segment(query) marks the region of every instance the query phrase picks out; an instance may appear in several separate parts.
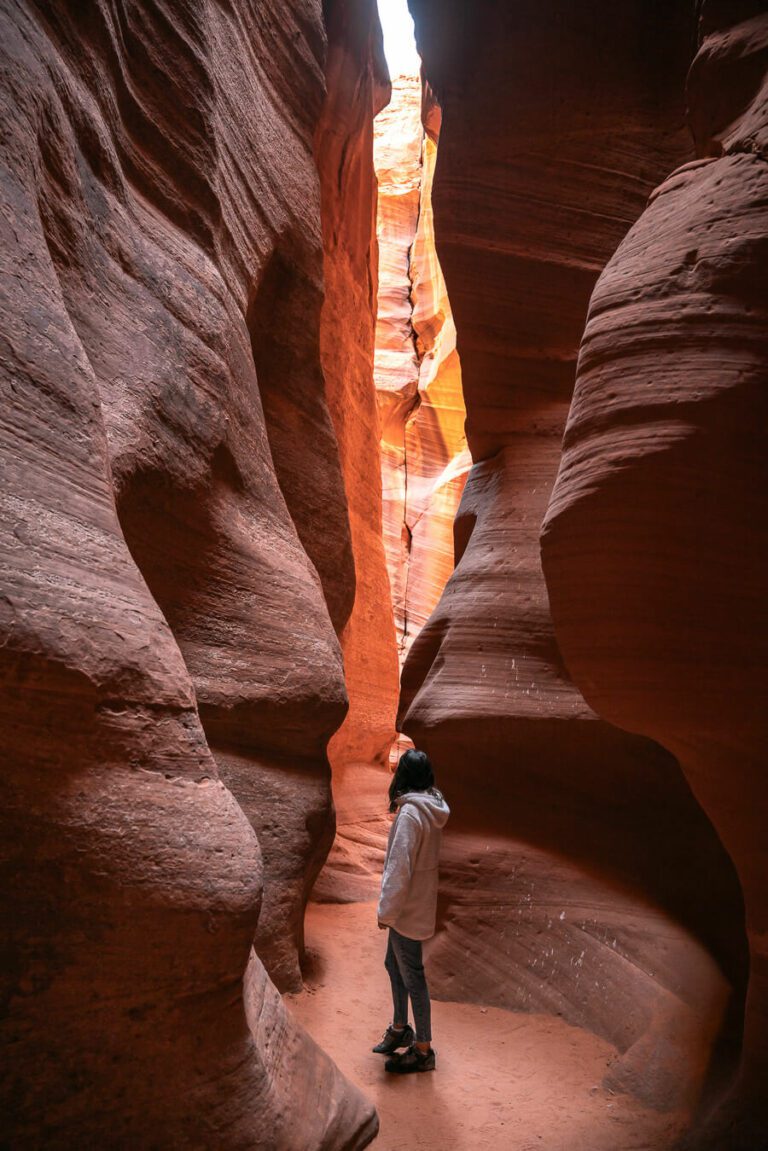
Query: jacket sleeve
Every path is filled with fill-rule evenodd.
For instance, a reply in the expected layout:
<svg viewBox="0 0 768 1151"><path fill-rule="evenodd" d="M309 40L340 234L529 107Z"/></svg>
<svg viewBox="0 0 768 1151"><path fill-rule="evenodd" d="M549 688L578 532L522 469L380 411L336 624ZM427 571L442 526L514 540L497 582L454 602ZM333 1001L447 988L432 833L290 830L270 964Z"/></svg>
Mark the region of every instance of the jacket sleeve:
<svg viewBox="0 0 768 1151"><path fill-rule="evenodd" d="M401 811L397 817L392 840L382 879L381 893L378 908L378 919L389 926L394 925L402 911L408 896L420 835L420 823L406 811Z"/></svg>

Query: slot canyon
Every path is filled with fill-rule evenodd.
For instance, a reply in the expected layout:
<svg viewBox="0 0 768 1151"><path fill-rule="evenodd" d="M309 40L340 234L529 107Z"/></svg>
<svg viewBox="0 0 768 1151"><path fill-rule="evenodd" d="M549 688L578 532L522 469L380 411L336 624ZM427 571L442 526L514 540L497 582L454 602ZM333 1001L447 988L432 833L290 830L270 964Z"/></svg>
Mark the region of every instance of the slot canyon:
<svg viewBox="0 0 768 1151"><path fill-rule="evenodd" d="M0 838L2 905L2 1150L391 1151L768 1151L768 692L768 457L763 447L768 378L768 3L755 0L402 0L264 0L2 0L2 342L0 422L0 712L6 747ZM389 825L387 790L398 753L412 743L429 753L452 812L442 844L437 930L424 949L435 1023L435 1074L389 1077L371 1048L391 1016L376 905ZM388 39L395 17L416 40L401 68Z"/></svg>

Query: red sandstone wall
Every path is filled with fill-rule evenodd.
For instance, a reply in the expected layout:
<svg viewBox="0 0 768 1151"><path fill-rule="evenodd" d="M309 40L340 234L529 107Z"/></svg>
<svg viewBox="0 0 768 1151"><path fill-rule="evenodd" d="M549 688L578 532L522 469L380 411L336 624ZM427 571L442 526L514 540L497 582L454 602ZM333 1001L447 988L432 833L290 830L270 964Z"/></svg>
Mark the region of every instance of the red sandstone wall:
<svg viewBox="0 0 768 1151"><path fill-rule="evenodd" d="M687 83L697 160L674 171L653 194L647 208L606 267L592 296L560 468L545 524L541 547L558 637L571 672L592 706L615 723L653 736L678 756L688 779L735 861L745 896L751 962L743 1053L738 1080L724 1107L695 1141L695 1146L750 1151L768 1141L768 900L768 790L765 783L768 547L768 481L764 443L767 375L768 127L768 22L763 5L704 4L700 48Z"/></svg>
<svg viewBox="0 0 768 1151"><path fill-rule="evenodd" d="M347 429L339 438L349 446L345 467L355 540L355 503L359 507L362 529L355 544L360 581L354 614L342 637L351 713L330 744L338 831L327 864L313 891L315 900L369 899L378 889L387 831L385 754L394 743L398 666L438 600L453 566L453 522L470 461L464 433L464 410L455 328L434 244L431 190L435 167L439 113L432 109L431 137L425 137L422 121L422 85L417 77L398 76L392 84L392 99L375 119L373 145L377 193L374 201L379 255L377 305L357 292L358 329L334 321L332 273L323 316L329 317L326 380L339 379L337 425ZM349 269L362 264L376 244L361 222L371 204L371 124L347 124L352 95L341 86L337 109L318 139L328 158L318 154L327 202L336 205L340 153L354 178L343 183L335 218L327 220L326 241L340 270L337 314L343 314L350 296ZM355 336L354 355L347 353L344 341L349 333ZM359 378L354 389L349 386L350 365ZM372 335L375 318L375 357L372 365ZM380 426L381 444L370 441ZM376 394L379 416L369 405Z"/></svg>
<svg viewBox="0 0 768 1151"><path fill-rule="evenodd" d="M690 154L683 126L683 85L693 30L689 4L650 4L466 4L411 0L426 73L444 109L434 201L437 242L458 329L473 467L456 521L458 566L437 609L415 643L404 670L401 719L408 734L431 752L455 814L447 840L441 928L429 958L444 995L556 1012L613 1040L617 1054L607 1080L664 1109L695 1101L707 1076L713 1038L722 1026L730 1043L739 1031L725 1019L733 983L736 1020L744 972L740 895L732 866L671 756L654 744L611 727L591 710L565 671L555 638L539 558L539 528L555 477L587 302L598 273L636 217L658 177Z"/></svg>
<svg viewBox="0 0 768 1151"><path fill-rule="evenodd" d="M329 408L336 428L350 517L356 576L354 609L340 636L350 703L349 714L329 745L338 833L314 897L337 898L358 893L361 871L367 878L370 825L380 823L387 780L382 769L393 738L399 688L399 673L388 578L383 547L379 430L373 374L378 258L376 239L376 184L373 166L373 118L389 98L390 88L375 0L362 5L339 1L325 5L330 44L326 71L328 94L314 143L321 180L326 291L322 314L321 349ZM381 859L378 840L374 852L376 868Z"/></svg>
<svg viewBox="0 0 768 1151"><path fill-rule="evenodd" d="M387 576L381 534L381 486L376 398L372 381L378 264L375 233L376 185L373 167L373 118L389 98L390 88L375 1L362 5L339 0L325 5L330 47L325 73L328 93L316 135L315 150L322 186L325 292L321 321L321 350L327 400L337 433L352 534L356 581L355 607L341 634L350 709L345 722L333 738L330 751L335 781L340 785L346 764L382 762L392 739L399 684Z"/></svg>
<svg viewBox="0 0 768 1151"><path fill-rule="evenodd" d="M297 983L303 900L333 833L325 744L347 709L341 655L325 601L340 625L353 604L352 555L336 436L324 397L320 355L323 251L312 134L322 109L324 32L318 8L289 0L275 6L192 3L10 5L3 18L3 311L6 321L0 449L2 456L2 724L6 740L2 841L4 1042L13 1053L0 1098L0 1142L27 1147L313 1148L362 1147L376 1130L372 1109L287 1016L259 958L284 985Z"/></svg>
<svg viewBox="0 0 768 1151"><path fill-rule="evenodd" d="M471 462L464 433L465 411L454 321L435 247L431 197L438 147L439 113L432 115L432 135L425 134L422 122L422 86L419 78L402 76L395 81L392 101L376 120L374 151L379 189L378 228L381 262L376 340L375 380L382 426L383 510L384 533L401 663L437 603L454 565L452 524Z"/></svg>
<svg viewBox="0 0 768 1151"><path fill-rule="evenodd" d="M421 83L416 77L400 76L394 82L392 100L377 119L375 127L375 158L378 187L378 216L377 229L380 257L376 334L375 381L381 428L381 440L384 540L395 621L399 659L403 658L407 625L407 599L410 570L410 529L407 522L408 473L405 431L418 415L420 366L413 325L413 285L410 274L410 260L420 218L422 175Z"/></svg>

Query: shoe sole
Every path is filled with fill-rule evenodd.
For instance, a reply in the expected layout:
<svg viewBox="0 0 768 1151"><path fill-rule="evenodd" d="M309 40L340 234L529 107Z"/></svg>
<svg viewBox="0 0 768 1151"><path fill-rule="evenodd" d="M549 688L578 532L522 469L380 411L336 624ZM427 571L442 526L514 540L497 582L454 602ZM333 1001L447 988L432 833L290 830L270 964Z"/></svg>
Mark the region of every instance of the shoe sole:
<svg viewBox="0 0 768 1151"><path fill-rule="evenodd" d="M410 1062L404 1065L403 1057L397 1057L389 1061L385 1066L385 1071L396 1074L423 1073L436 1070L436 1060L434 1052L430 1052L428 1065L424 1065L424 1062Z"/></svg>
<svg viewBox="0 0 768 1151"><path fill-rule="evenodd" d="M396 1047L389 1048L385 1051L379 1050L378 1045L372 1049L372 1053L381 1054L386 1056L390 1056L399 1050L410 1047L413 1042L413 1033L411 1033L411 1038L406 1041L398 1043Z"/></svg>
<svg viewBox="0 0 768 1151"><path fill-rule="evenodd" d="M397 1067L399 1066L385 1067L385 1070L390 1073L403 1075L412 1074L425 1073L436 1070L436 1066L434 1065L427 1067L419 1066Z"/></svg>

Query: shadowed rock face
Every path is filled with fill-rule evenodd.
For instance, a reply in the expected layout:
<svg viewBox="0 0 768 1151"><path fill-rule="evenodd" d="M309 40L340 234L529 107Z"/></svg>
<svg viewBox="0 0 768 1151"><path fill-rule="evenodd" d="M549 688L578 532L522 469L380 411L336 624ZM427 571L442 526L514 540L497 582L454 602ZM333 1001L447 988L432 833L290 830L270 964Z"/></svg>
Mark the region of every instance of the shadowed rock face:
<svg viewBox="0 0 768 1151"><path fill-rule="evenodd" d="M592 298L561 464L542 536L542 551L558 638L571 672L592 706L615 723L656 738L678 756L688 779L735 861L744 892L751 961L741 1068L732 1096L695 1145L739 1149L763 1146L768 1135L765 1085L768 1080L768 906L766 895L768 815L765 780L768 545L766 455L762 438L766 415L768 201L767 128L768 18L758 5L704 4L701 27L704 38L689 77L690 119L700 160L677 170L663 183L602 274Z"/></svg>
<svg viewBox="0 0 768 1151"><path fill-rule="evenodd" d="M684 76L692 55L695 30L689 0L566 4L559 0L528 0L504 5L490 0L474 8L464 0L411 0L419 47L430 82L443 108L439 166L433 194L438 249L459 334L469 445L476 460L492 454L517 430L560 435L573 386L575 363L590 294L600 270L629 226L638 216L664 168L690 157L690 141L684 129Z"/></svg>
<svg viewBox="0 0 768 1151"><path fill-rule="evenodd" d="M367 839L368 791L374 792L373 811L380 817L383 767L394 733L399 678L391 600L382 539L382 494L378 421L373 375L378 253L376 241L376 185L373 162L373 119L391 95L375 0L346 0L325 6L330 46L326 67L328 95L315 137L315 150L321 181L325 259L325 299L322 312L321 349L328 403L337 434L350 520L356 575L356 596L352 613L340 635L350 704L348 715L329 745L338 833L314 897L359 895L360 839Z"/></svg>
<svg viewBox="0 0 768 1151"><path fill-rule="evenodd" d="M324 5L330 42L326 67L328 94L315 137L315 153L321 181L325 267L325 292L321 329L321 349L326 395L338 440L353 542L356 582L354 608L340 635L351 707L344 723L334 736L331 752L335 780L339 783L347 765L382 761L392 739L398 691L398 676L388 582L381 536L381 482L373 366L378 258L375 232L376 186L373 165L373 119L391 94L375 0L361 4L340 0Z"/></svg>
<svg viewBox="0 0 768 1151"><path fill-rule="evenodd" d="M333 832L325 745L347 708L340 653L313 556L340 624L353 596L349 534L335 435L324 401L319 349L322 266L320 195L311 145L323 98L324 29L316 7L194 3L170 7L146 3L14 5L3 17L3 313L6 318L0 451L2 458L2 724L7 739L2 818L5 1040L14 1052L0 1100L2 1142L27 1147L115 1146L330 1148L363 1146L376 1130L372 1110L288 1017L251 944L283 985L297 983L302 903ZM264 285L281 287L279 306L270 314ZM322 524L309 480L322 476Z"/></svg>
<svg viewBox="0 0 768 1151"><path fill-rule="evenodd" d="M683 85L694 33L691 6L640 4L463 4L411 0L426 73L444 109L434 196L437 243L459 332L469 441L475 460L455 525L457 566L437 609L416 641L404 669L400 719L409 735L432 754L454 814L448 839L442 923L431 954L443 994L534 1010L552 1010L611 1039L618 1051L607 1080L662 1108L692 1103L732 1062L745 969L742 904L734 869L671 755L649 741L618 731L593 712L567 675L555 638L539 556L539 531L557 469L581 332L594 280L664 172L691 155L683 124Z"/></svg>

